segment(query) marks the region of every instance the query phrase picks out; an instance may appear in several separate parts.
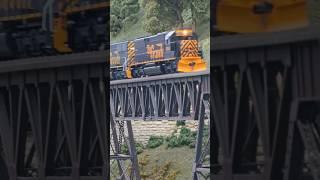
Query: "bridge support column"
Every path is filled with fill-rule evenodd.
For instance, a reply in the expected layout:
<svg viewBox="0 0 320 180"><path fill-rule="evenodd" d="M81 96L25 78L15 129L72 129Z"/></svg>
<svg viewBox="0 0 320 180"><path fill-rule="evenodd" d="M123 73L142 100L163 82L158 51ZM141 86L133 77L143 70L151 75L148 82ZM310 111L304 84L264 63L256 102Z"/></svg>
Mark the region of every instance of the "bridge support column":
<svg viewBox="0 0 320 180"><path fill-rule="evenodd" d="M110 121L112 135L110 136L112 140L111 139L110 158L110 179L130 180L132 179L137 180L141 180L139 169L138 160L132 128L131 121L121 121L123 122L115 121L111 116L111 123ZM126 146L129 149L125 149ZM126 126L126 131L124 130ZM124 133L127 132L127 134Z"/></svg>
<svg viewBox="0 0 320 180"><path fill-rule="evenodd" d="M200 180L202 176L203 178L208 179L210 178L210 165L209 167L210 161L210 128L208 128L208 139L205 139L204 132L205 126L204 128L206 118L209 118L209 125L210 123L210 95L208 94L202 94L202 100L200 105L200 109L198 123L198 127L196 143L196 152L194 162L193 161L192 178L194 180Z"/></svg>

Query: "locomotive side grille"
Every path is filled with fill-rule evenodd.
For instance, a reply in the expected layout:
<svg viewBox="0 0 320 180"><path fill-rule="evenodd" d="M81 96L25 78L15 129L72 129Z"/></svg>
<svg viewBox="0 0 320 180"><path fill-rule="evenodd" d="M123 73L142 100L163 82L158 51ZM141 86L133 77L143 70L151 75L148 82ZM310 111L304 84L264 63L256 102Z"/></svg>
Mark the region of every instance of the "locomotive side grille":
<svg viewBox="0 0 320 180"><path fill-rule="evenodd" d="M136 53L135 52L135 46L133 41L130 41L128 44L128 64L129 68L134 62L135 56Z"/></svg>
<svg viewBox="0 0 320 180"><path fill-rule="evenodd" d="M181 57L198 57L198 44L197 40L182 40L181 43L180 49Z"/></svg>

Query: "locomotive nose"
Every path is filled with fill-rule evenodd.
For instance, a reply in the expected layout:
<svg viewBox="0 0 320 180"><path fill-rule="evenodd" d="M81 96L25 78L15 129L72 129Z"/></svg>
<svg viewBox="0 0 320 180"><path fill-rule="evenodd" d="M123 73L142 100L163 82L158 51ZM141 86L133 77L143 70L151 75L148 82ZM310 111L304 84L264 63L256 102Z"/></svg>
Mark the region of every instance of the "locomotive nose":
<svg viewBox="0 0 320 180"><path fill-rule="evenodd" d="M180 59L177 66L177 71L180 72L194 72L203 71L207 69L206 61L200 57L184 57Z"/></svg>

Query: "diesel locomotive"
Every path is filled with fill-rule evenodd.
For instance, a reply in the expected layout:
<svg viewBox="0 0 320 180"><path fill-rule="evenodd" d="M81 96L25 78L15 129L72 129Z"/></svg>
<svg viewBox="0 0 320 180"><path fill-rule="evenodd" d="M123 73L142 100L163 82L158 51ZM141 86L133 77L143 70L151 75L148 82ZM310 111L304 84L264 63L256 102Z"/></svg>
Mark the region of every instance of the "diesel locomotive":
<svg viewBox="0 0 320 180"><path fill-rule="evenodd" d="M110 48L110 78L113 80L119 79L134 78L179 72L191 72L202 71L206 69L206 63L202 56L196 34L190 29L182 29L178 30L160 33L155 35L136 39L132 41L128 41L112 44Z"/></svg>
<svg viewBox="0 0 320 180"><path fill-rule="evenodd" d="M98 50L107 48L108 37L107 30L107 19L110 2L105 0L0 0L0 60L6 60L15 58L41 56L44 55L52 55L77 52Z"/></svg>

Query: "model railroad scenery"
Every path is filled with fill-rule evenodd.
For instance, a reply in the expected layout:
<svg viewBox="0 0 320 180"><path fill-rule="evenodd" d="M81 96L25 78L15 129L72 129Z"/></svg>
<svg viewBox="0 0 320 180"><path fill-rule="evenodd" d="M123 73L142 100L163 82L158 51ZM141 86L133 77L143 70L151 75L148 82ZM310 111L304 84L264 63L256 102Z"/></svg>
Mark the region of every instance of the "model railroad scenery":
<svg viewBox="0 0 320 180"><path fill-rule="evenodd" d="M320 118L319 99L320 95L319 64L320 57L319 50L319 34L320 6L319 1L308 0L256 1L246 1L226 0L213 3L213 11L212 18L213 22L211 58L211 101L212 117L210 157L211 179L242 180L315 180L320 179Z"/></svg>
<svg viewBox="0 0 320 180"><path fill-rule="evenodd" d="M107 178L108 170L108 125L107 110L108 102L106 97L108 80L106 69L106 61L109 35L108 24L110 3L105 0L0 0L0 122L0 180L31 179L98 179Z"/></svg>
<svg viewBox="0 0 320 180"><path fill-rule="evenodd" d="M157 0L111 0L110 32L110 109L111 113L110 152L110 180L120 179L153 180L158 179L169 180L210 178L209 139L210 114L209 103L210 80L209 75L210 53L210 0L167 0L163 1Z"/></svg>

